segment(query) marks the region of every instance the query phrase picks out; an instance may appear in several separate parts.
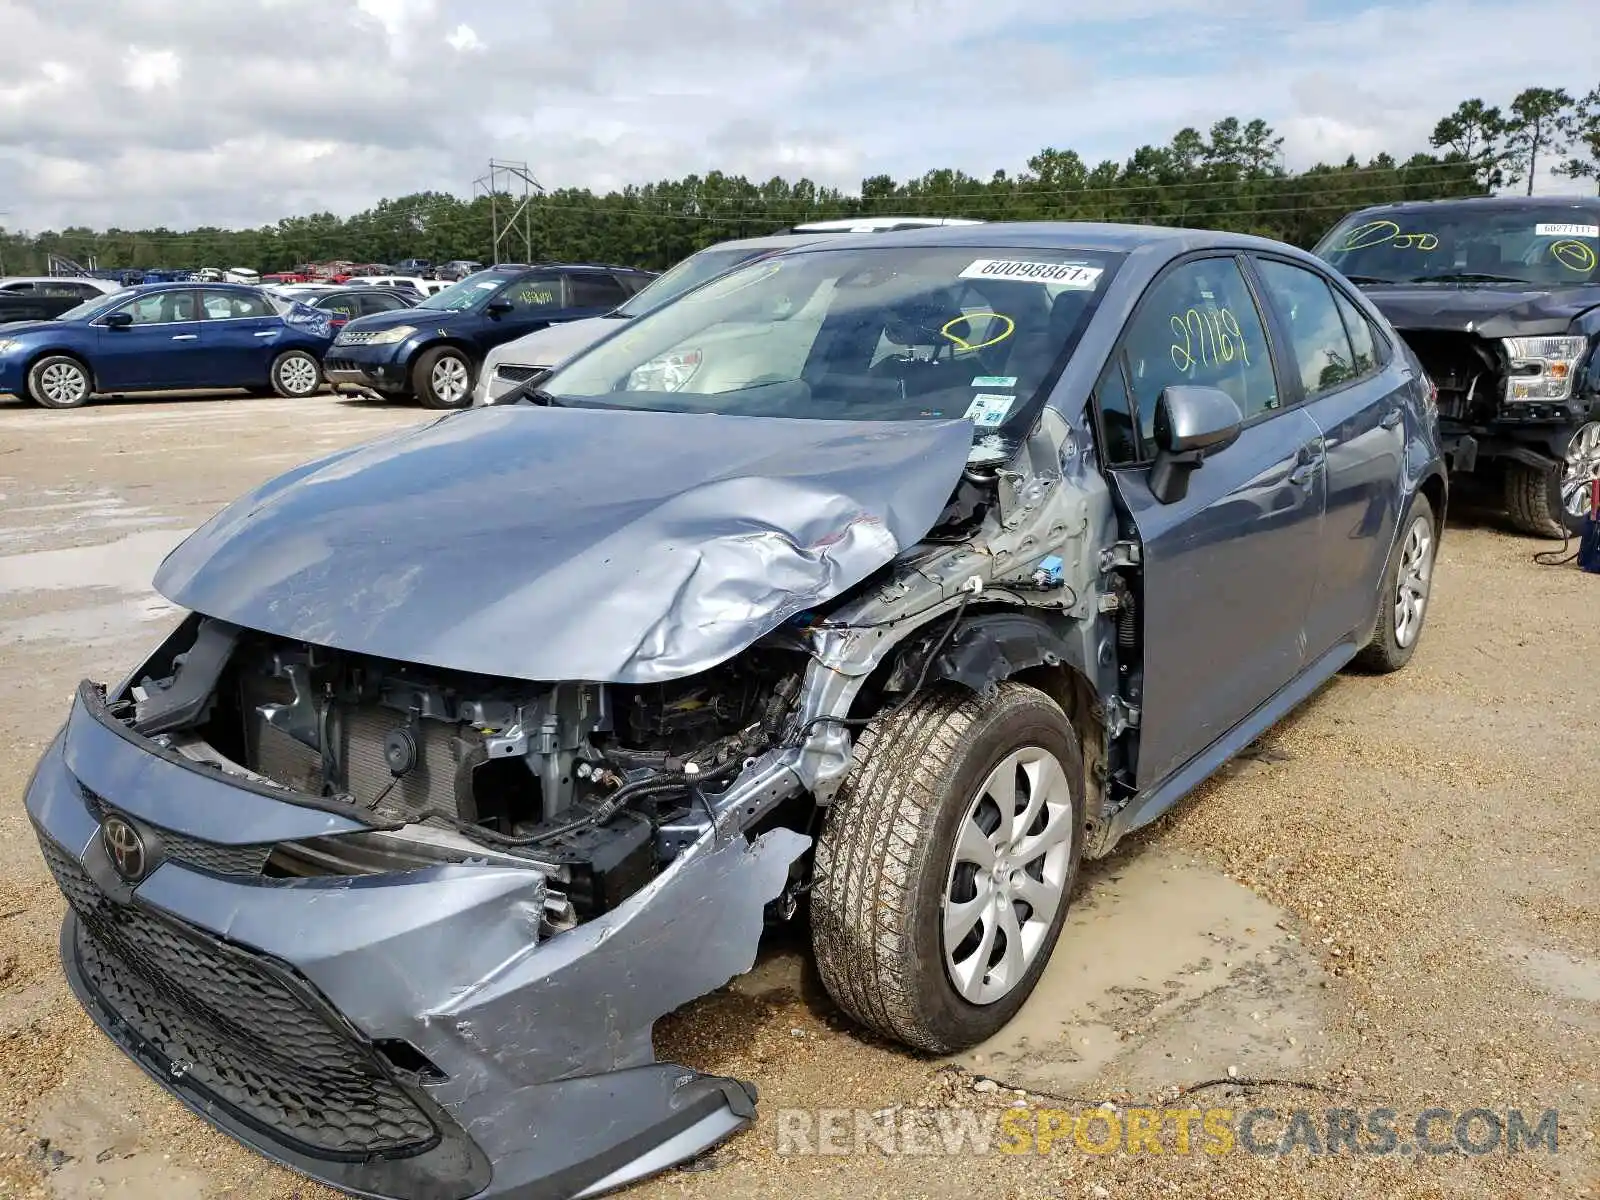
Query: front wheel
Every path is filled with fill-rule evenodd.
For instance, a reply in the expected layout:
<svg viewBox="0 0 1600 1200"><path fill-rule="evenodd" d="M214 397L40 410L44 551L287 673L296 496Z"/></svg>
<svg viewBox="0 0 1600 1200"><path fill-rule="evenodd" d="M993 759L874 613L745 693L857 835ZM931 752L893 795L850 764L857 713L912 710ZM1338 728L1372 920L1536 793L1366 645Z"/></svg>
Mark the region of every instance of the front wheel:
<svg viewBox="0 0 1600 1200"><path fill-rule="evenodd" d="M419 357L413 370L413 388L421 403L426 407L434 409L458 409L470 405L473 382L472 365L462 352L452 347L437 347L426 352Z"/></svg>
<svg viewBox="0 0 1600 1200"><path fill-rule="evenodd" d="M317 359L306 351L290 350L279 355L273 363L270 375L273 390L281 397L294 399L308 397L317 392L322 383L321 369Z"/></svg>
<svg viewBox="0 0 1600 1200"><path fill-rule="evenodd" d="M934 1054L952 1052L982 1042L1007 1024L1032 992L1058 939L1078 872L1084 823L1083 766L1077 735L1060 707L1036 688L1007 681L986 699L959 689L934 688L867 727L856 747L853 766L829 811L816 849L811 900L812 939L821 978L836 1003L851 1017L885 1036Z"/></svg>
<svg viewBox="0 0 1600 1200"><path fill-rule="evenodd" d="M1600 419L1580 425L1571 435L1562 461L1549 469L1513 461L1507 464L1505 478L1505 505L1512 522L1520 532L1543 537L1579 536L1583 531L1585 517L1591 507L1591 490L1596 479L1600 479Z"/></svg>
<svg viewBox="0 0 1600 1200"><path fill-rule="evenodd" d="M29 398L41 406L52 409L68 409L83 406L91 397L93 389L87 367L78 359L63 355L44 357L32 367L28 374L27 387Z"/></svg>
<svg viewBox="0 0 1600 1200"><path fill-rule="evenodd" d="M1377 626L1371 640L1352 662L1357 669L1377 674L1397 672L1409 662L1421 637L1431 595L1431 585L1437 547L1437 528L1434 514L1427 496L1417 494L1383 578Z"/></svg>

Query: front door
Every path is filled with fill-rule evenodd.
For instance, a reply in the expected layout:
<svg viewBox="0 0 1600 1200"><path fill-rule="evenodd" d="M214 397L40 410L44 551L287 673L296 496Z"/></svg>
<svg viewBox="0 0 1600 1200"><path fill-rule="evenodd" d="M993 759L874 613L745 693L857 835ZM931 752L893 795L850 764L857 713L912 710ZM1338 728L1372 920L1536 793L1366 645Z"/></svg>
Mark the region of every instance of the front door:
<svg viewBox="0 0 1600 1200"><path fill-rule="evenodd" d="M156 291L135 297L115 311L128 313L133 323L119 328L106 327L104 317L97 319L97 350L93 366L98 390L104 391L193 387L200 377L200 330L196 292L186 289Z"/></svg>
<svg viewBox="0 0 1600 1200"><path fill-rule="evenodd" d="M1263 317L1235 257L1189 259L1168 271L1145 295L1098 390L1113 484L1140 537L1143 558L1141 714L1136 782L1141 791L1154 786L1215 742L1299 674L1306 664L1306 621L1317 578L1326 490L1322 431L1303 409L1288 406ZM1246 423L1239 438L1192 473L1186 498L1166 505L1156 499L1149 484L1156 402L1164 388L1183 383L1219 387L1236 399Z"/></svg>
<svg viewBox="0 0 1600 1200"><path fill-rule="evenodd" d="M569 318L562 277L558 274L550 273L522 277L507 284L495 298L509 303L511 308L490 318L480 333L480 351L486 353L488 349L544 328L557 320Z"/></svg>

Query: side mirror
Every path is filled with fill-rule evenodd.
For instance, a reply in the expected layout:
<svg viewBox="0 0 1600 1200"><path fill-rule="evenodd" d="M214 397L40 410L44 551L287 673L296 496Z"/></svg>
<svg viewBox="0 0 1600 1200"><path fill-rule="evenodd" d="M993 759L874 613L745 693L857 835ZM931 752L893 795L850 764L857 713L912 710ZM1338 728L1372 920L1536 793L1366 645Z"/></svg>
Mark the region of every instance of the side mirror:
<svg viewBox="0 0 1600 1200"><path fill-rule="evenodd" d="M1242 413L1232 397L1220 389L1201 386L1176 385L1165 388L1158 400L1154 417L1154 433L1157 451L1150 479L1151 490L1161 503L1170 504L1186 498L1190 474L1199 468L1207 455L1221 451L1238 438L1243 422Z"/></svg>
<svg viewBox="0 0 1600 1200"><path fill-rule="evenodd" d="M104 320L103 324L105 328L116 330L129 328L133 323L132 315L124 310L108 315Z"/></svg>
<svg viewBox="0 0 1600 1200"><path fill-rule="evenodd" d="M501 298L497 298L490 301L486 306L485 310L487 314L493 317L498 317L513 311L514 307L511 301Z"/></svg>

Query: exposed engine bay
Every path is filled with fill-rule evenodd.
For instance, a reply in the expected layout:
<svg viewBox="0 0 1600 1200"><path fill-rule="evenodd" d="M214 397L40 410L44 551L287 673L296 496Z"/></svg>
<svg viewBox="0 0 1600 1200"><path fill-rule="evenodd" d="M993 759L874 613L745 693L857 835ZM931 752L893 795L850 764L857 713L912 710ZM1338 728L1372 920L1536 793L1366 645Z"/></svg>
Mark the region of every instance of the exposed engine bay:
<svg viewBox="0 0 1600 1200"><path fill-rule="evenodd" d="M373 834L279 845L266 862L266 875L360 874L447 861L520 861L542 868L565 887L548 914L557 926L611 909L650 880L672 849L658 844L657 829L722 789L756 755L780 740L800 686L805 656L796 649L773 648L741 656L700 676L668 683L632 686L589 683L530 684L392 663L248 632L201 619L195 625L192 648L173 657L169 677L142 676L112 713L158 734L159 744L200 765L355 811L373 826ZM210 685L206 677L224 640L232 645Z"/></svg>
<svg viewBox="0 0 1600 1200"><path fill-rule="evenodd" d="M1494 419L1504 394L1507 365L1498 344L1470 333L1444 331L1406 330L1403 335L1438 389L1438 404L1441 417L1466 424L1482 424Z"/></svg>

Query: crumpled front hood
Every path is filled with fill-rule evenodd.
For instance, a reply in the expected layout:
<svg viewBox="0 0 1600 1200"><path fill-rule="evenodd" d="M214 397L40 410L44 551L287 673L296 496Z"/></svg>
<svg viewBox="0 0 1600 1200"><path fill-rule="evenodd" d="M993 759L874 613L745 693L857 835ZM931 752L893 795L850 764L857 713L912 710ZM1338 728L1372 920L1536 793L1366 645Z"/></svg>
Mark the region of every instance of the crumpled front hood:
<svg viewBox="0 0 1600 1200"><path fill-rule="evenodd" d="M1365 285L1362 289L1398 330L1472 332L1488 338L1555 335L1566 332L1575 317L1600 303L1600 286L1574 286L1547 288L1463 284L1459 285Z"/></svg>
<svg viewBox="0 0 1600 1200"><path fill-rule="evenodd" d="M969 421L855 422L505 406L471 409L292 470L223 510L171 552L155 574L156 590L185 608L276 635L390 659L513 678L645 683L694 674L730 657L794 615L845 591L919 541L938 519L965 466L973 431Z"/></svg>

